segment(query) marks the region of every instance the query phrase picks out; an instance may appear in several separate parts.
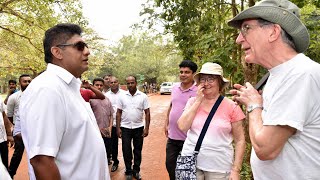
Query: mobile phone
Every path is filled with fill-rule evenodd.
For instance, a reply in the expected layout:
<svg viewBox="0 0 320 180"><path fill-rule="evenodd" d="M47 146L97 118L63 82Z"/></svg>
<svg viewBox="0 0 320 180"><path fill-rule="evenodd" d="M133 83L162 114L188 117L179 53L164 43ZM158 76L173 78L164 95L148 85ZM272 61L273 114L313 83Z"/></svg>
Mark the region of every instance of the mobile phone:
<svg viewBox="0 0 320 180"><path fill-rule="evenodd" d="M260 90L262 90L267 81L269 77L270 73L269 72L265 74L259 81L255 86L255 89L259 91Z"/></svg>

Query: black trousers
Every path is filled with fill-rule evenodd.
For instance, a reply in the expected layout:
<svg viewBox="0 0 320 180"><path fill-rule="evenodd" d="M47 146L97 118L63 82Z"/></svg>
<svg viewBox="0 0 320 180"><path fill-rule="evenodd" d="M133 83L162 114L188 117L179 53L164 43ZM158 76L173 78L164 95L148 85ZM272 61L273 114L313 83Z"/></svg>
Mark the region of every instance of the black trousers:
<svg viewBox="0 0 320 180"><path fill-rule="evenodd" d="M2 161L2 162L6 168L7 170L8 168L8 148L7 141L3 141L5 142L0 143L0 154Z"/></svg>
<svg viewBox="0 0 320 180"><path fill-rule="evenodd" d="M111 138L106 137L102 137L104 142L105 147L107 155L107 158L110 159L111 157Z"/></svg>
<svg viewBox="0 0 320 180"><path fill-rule="evenodd" d="M134 172L140 172L140 166L142 158L143 137L143 131L144 127L142 127L134 129L130 129L121 127L122 133L122 146L123 156L125 164L126 170L125 174L131 174ZM132 168L132 158L134 160L133 171ZM132 148L131 143L133 143L134 148L132 152Z"/></svg>
<svg viewBox="0 0 320 180"><path fill-rule="evenodd" d="M22 158L25 146L24 148L24 146L22 138L20 137L15 136L14 139L15 143L14 148L15 149L11 159L10 164L8 170L9 173L12 178L16 173Z"/></svg>
<svg viewBox="0 0 320 180"><path fill-rule="evenodd" d="M118 165L119 164L118 155L118 135L117 137L116 127L112 127L111 142L111 153L112 159L114 163L114 165Z"/></svg>
<svg viewBox="0 0 320 180"><path fill-rule="evenodd" d="M168 138L166 148L166 168L169 174L170 180L175 180L175 171L177 158L181 151L183 147L184 141L179 140L175 140Z"/></svg>

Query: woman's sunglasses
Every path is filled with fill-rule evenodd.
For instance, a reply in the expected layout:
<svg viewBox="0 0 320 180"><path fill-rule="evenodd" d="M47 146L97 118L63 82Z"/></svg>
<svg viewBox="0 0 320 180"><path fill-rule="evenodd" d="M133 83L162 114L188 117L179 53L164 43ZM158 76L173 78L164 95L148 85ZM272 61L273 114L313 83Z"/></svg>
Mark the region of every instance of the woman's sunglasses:
<svg viewBox="0 0 320 180"><path fill-rule="evenodd" d="M88 49L88 45L84 42L80 41L79 42L72 44L60 44L55 46L59 47L72 46L73 47L80 51L83 51L86 46Z"/></svg>

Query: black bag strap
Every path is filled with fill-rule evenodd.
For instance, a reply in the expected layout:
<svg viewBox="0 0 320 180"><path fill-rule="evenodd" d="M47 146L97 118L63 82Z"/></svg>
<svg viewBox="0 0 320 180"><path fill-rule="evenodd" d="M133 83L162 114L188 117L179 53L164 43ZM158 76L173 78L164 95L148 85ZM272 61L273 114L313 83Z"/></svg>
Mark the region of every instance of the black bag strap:
<svg viewBox="0 0 320 180"><path fill-rule="evenodd" d="M194 152L196 154L198 154L203 140L208 128L211 121L215 113L218 108L224 97L220 95L219 97L212 108L209 114L203 127L197 142Z"/></svg>

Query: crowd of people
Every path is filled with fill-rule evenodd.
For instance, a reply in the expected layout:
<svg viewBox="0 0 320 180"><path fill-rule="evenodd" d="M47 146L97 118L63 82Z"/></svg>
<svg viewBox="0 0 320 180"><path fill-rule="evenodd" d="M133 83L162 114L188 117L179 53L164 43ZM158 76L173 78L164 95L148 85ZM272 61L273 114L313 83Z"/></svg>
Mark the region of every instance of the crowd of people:
<svg viewBox="0 0 320 180"><path fill-rule="evenodd" d="M231 92L232 98L223 97L223 93L230 82L224 75L222 66L213 62L204 63L198 73L198 65L190 60L183 60L179 65L179 82L174 86L171 93L171 102L164 120L164 132L167 137L165 164L170 180L181 179L216 180L239 180L246 144L243 123L246 116L239 105L244 105L249 123L249 133L252 146L251 165L254 179L262 180L303 179L316 179L320 177L320 98L317 94L320 89L320 65L303 54L309 46L309 37L308 30L299 18L299 7L287 0L264 0L243 11L229 21L228 25L240 29L236 42L244 51L244 58L247 63L259 64L267 69L270 75L262 91L258 91L248 82L243 85L235 84ZM148 136L151 118L150 113L150 105L146 94L138 90L136 76L128 75L125 80L127 87L126 91L120 89L118 78L112 75L107 75L102 78L97 77L90 83L81 79L81 74L88 69L90 51L82 36L82 30L78 25L65 23L56 25L46 31L43 44L47 69L33 80L30 75L22 74L19 78L20 91L16 89L17 83L14 79L9 81L9 92L3 104L0 98L0 152L2 163L0 163L0 179L11 179L15 175L25 148L27 153L30 180L86 179L109 180L110 176L108 165L111 165L111 172L117 171L119 165L118 152L118 142L121 137L126 180L142 179L140 171L144 138ZM183 157L195 157L195 171L190 174L183 172L177 168L192 162L179 160ZM14 145L15 150L9 165L8 154L8 145Z"/></svg>

